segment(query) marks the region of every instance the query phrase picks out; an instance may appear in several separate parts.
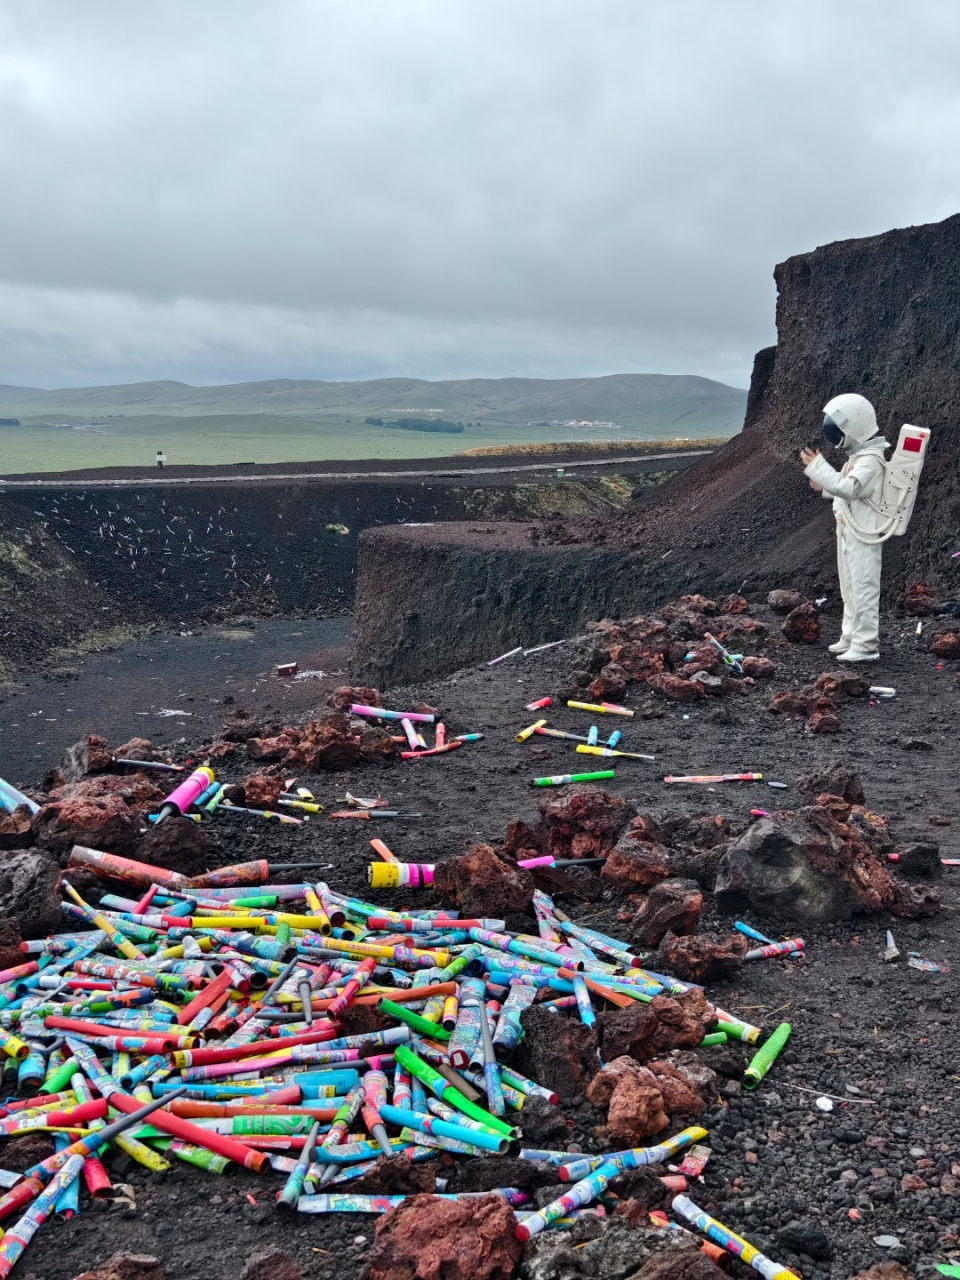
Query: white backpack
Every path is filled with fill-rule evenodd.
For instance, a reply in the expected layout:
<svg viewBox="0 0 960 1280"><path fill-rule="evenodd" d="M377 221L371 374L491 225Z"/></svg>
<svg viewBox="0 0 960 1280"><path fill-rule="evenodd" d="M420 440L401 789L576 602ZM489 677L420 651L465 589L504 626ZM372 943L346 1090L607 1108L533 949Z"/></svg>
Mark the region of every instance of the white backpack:
<svg viewBox="0 0 960 1280"><path fill-rule="evenodd" d="M879 499L864 499L884 522L876 531L863 530L852 518L848 503L846 516L856 535L862 542L875 543L882 542L894 536L901 536L906 532L915 504L920 476L931 432L927 429L906 424L902 427L895 449L890 459L884 463L884 479Z"/></svg>

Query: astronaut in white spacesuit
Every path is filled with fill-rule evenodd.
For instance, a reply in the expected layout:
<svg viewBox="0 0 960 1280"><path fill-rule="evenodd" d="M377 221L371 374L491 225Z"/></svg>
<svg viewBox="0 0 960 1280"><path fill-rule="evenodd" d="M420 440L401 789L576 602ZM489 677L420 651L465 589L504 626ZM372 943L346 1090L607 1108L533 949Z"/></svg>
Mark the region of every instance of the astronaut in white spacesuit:
<svg viewBox="0 0 960 1280"><path fill-rule="evenodd" d="M816 449L804 448L800 456L812 488L832 500L836 524L839 579L844 608L840 640L828 647L841 662L858 663L879 660L879 611L883 541L867 542L854 531L873 532L879 529L883 520L875 507L884 487L885 451L891 446L878 432L875 410L870 402L858 394L842 394L830 400L824 407L824 433L831 444L839 446L849 455L840 472L833 468Z"/></svg>

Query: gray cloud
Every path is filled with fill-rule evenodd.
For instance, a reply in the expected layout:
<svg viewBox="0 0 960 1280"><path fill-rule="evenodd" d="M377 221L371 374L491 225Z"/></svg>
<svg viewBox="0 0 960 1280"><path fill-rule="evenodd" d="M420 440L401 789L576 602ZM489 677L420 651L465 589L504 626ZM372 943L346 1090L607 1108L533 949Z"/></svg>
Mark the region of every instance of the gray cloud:
<svg viewBox="0 0 960 1280"><path fill-rule="evenodd" d="M960 153L960 8L933 1L784 0L772 7L746 0L607 0L595 6L576 0L362 0L161 0L143 7L114 0L13 0L0 15L0 381L54 384L171 376L199 382L277 376L569 374L627 371L697 372L744 384L753 350L772 339L774 262L821 242L944 217L960 205L955 157Z"/></svg>

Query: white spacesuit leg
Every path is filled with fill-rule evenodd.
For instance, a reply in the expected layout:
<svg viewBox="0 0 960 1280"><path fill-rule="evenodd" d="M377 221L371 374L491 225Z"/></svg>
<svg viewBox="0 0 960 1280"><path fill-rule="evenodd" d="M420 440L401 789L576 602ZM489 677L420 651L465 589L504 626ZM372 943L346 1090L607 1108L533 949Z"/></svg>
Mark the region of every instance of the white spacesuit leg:
<svg viewBox="0 0 960 1280"><path fill-rule="evenodd" d="M882 558L882 544L867 544L857 539L846 525L838 525L838 561L841 577L841 587L844 597L844 635L849 638L850 648L841 657L848 662L862 656L877 655L879 648L879 616Z"/></svg>

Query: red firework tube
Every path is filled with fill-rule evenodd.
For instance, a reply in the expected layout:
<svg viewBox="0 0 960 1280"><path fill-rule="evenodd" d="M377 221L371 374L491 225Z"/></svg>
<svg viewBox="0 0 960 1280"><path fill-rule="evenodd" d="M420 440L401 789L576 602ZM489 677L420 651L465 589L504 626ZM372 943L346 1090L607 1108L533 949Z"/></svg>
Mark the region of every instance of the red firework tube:
<svg viewBox="0 0 960 1280"><path fill-rule="evenodd" d="M370 1069L364 1076L362 1082L364 1100L361 1110L361 1116L366 1127L371 1136L380 1146L382 1151L388 1156L393 1153L379 1109L387 1104L387 1077L380 1069Z"/></svg>
<svg viewBox="0 0 960 1280"><path fill-rule="evenodd" d="M66 869L81 867L91 870L108 878L145 888L155 884L163 888L181 889L189 883L188 878L178 872L154 866L77 844L73 846Z"/></svg>
<svg viewBox="0 0 960 1280"><path fill-rule="evenodd" d="M133 914L144 914L149 906L154 896L159 890L159 886L154 882L147 890L140 900L134 905Z"/></svg>
<svg viewBox="0 0 960 1280"><path fill-rule="evenodd" d="M441 723L437 724L435 732L435 747L442 747L446 741L446 729L445 724Z"/></svg>
<svg viewBox="0 0 960 1280"><path fill-rule="evenodd" d="M452 741L448 742L441 746L432 748L425 750L401 752L400 755L403 760L424 758L443 754L454 750L464 745L461 741L455 739Z"/></svg>
<svg viewBox="0 0 960 1280"><path fill-rule="evenodd" d="M377 964L377 958L369 957L360 963L352 978L346 983L340 996L334 998L327 1008L327 1014L329 1018L334 1018L347 1008L353 999L370 978Z"/></svg>
<svg viewBox="0 0 960 1280"><path fill-rule="evenodd" d="M942 866L948 866L955 867L960 866L960 858L944 858L940 860ZM887 859L892 862L898 862L902 859L900 853L891 853L887 855Z"/></svg>
<svg viewBox="0 0 960 1280"><path fill-rule="evenodd" d="M215 779L214 770L202 765L192 773L169 794L158 809L157 824L172 816L184 814L199 796L208 789Z"/></svg>
<svg viewBox="0 0 960 1280"><path fill-rule="evenodd" d="M548 706L552 705L552 697L547 696L540 699L536 700L525 706L525 710L529 712L533 712Z"/></svg>
<svg viewBox="0 0 960 1280"><path fill-rule="evenodd" d="M430 996L453 994L457 989L456 983L452 981L448 983L437 984L433 986L417 987L391 992L390 998L396 1003L413 1002L426 999ZM356 996L354 1003L361 1006L374 1005L383 997L381 993ZM316 1012L329 1011L329 1006L333 1003L333 999L316 1001L313 1007Z"/></svg>
<svg viewBox="0 0 960 1280"><path fill-rule="evenodd" d="M21 978L26 977L38 972L40 967L38 961L29 961L8 969L0 971L0 984L16 981Z"/></svg>
<svg viewBox="0 0 960 1280"><path fill-rule="evenodd" d="M272 1115L301 1116L328 1122L333 1120L339 1108L332 1107L290 1107L289 1105L225 1103L219 1103L202 1100L179 1099L170 1105L172 1113L187 1118L230 1118L239 1116L262 1115Z"/></svg>
<svg viewBox="0 0 960 1280"><path fill-rule="evenodd" d="M803 938L794 938L778 943L771 943L747 952L743 957L744 961L771 958L804 951L805 945Z"/></svg>
<svg viewBox="0 0 960 1280"><path fill-rule="evenodd" d="M276 1037L237 1045L194 1049L175 1053L174 1064L177 1068L206 1065L259 1056L298 1045L321 1043L339 1035L339 1029L328 1025L293 1036Z"/></svg>
<svg viewBox="0 0 960 1280"><path fill-rule="evenodd" d="M84 1161L82 1172L85 1184L89 1193L96 1198L108 1199L114 1197L115 1191L109 1175L99 1156L89 1156Z"/></svg>
<svg viewBox="0 0 960 1280"><path fill-rule="evenodd" d="M212 1151L256 1172L262 1172L270 1167L268 1157L226 1135L217 1134L163 1110L153 1113L150 1124L177 1138ZM129 1115L141 1109L141 1103L132 1096L118 1090L111 1094L108 1100L110 1106Z"/></svg>
<svg viewBox="0 0 960 1280"><path fill-rule="evenodd" d="M96 1024L83 1019L64 1018L52 1015L43 1020L48 1029L64 1030L86 1040L91 1037L115 1040L117 1050L138 1053L167 1053L174 1049L189 1049L195 1042L195 1037L188 1035L168 1035L159 1033L118 1035L116 1026Z"/></svg>
<svg viewBox="0 0 960 1280"><path fill-rule="evenodd" d="M193 999L178 1012L176 1019L178 1025L183 1026L189 1024L200 1011L213 1003L222 994L226 994L234 984L234 977L230 967L225 967L220 974L199 991Z"/></svg>
<svg viewBox="0 0 960 1280"><path fill-rule="evenodd" d="M239 887L244 885L261 884L269 880L271 873L270 865L266 860L261 859L212 870L188 880L187 884L189 888Z"/></svg>
<svg viewBox="0 0 960 1280"><path fill-rule="evenodd" d="M26 1109L30 1109L40 1105L51 1105L61 1102L66 1098L73 1099L75 1096L72 1090L66 1090L58 1093L43 1095L36 1095L28 1098L9 1101L0 1108L0 1119Z"/></svg>
<svg viewBox="0 0 960 1280"><path fill-rule="evenodd" d="M19 1124L49 1127L68 1127L74 1125L78 1126L87 1120L104 1118L107 1112L107 1105L104 1100L99 1099L89 1102L85 1102L65 1110L44 1112L31 1118L14 1116L8 1120L0 1120L0 1135L16 1133Z"/></svg>

